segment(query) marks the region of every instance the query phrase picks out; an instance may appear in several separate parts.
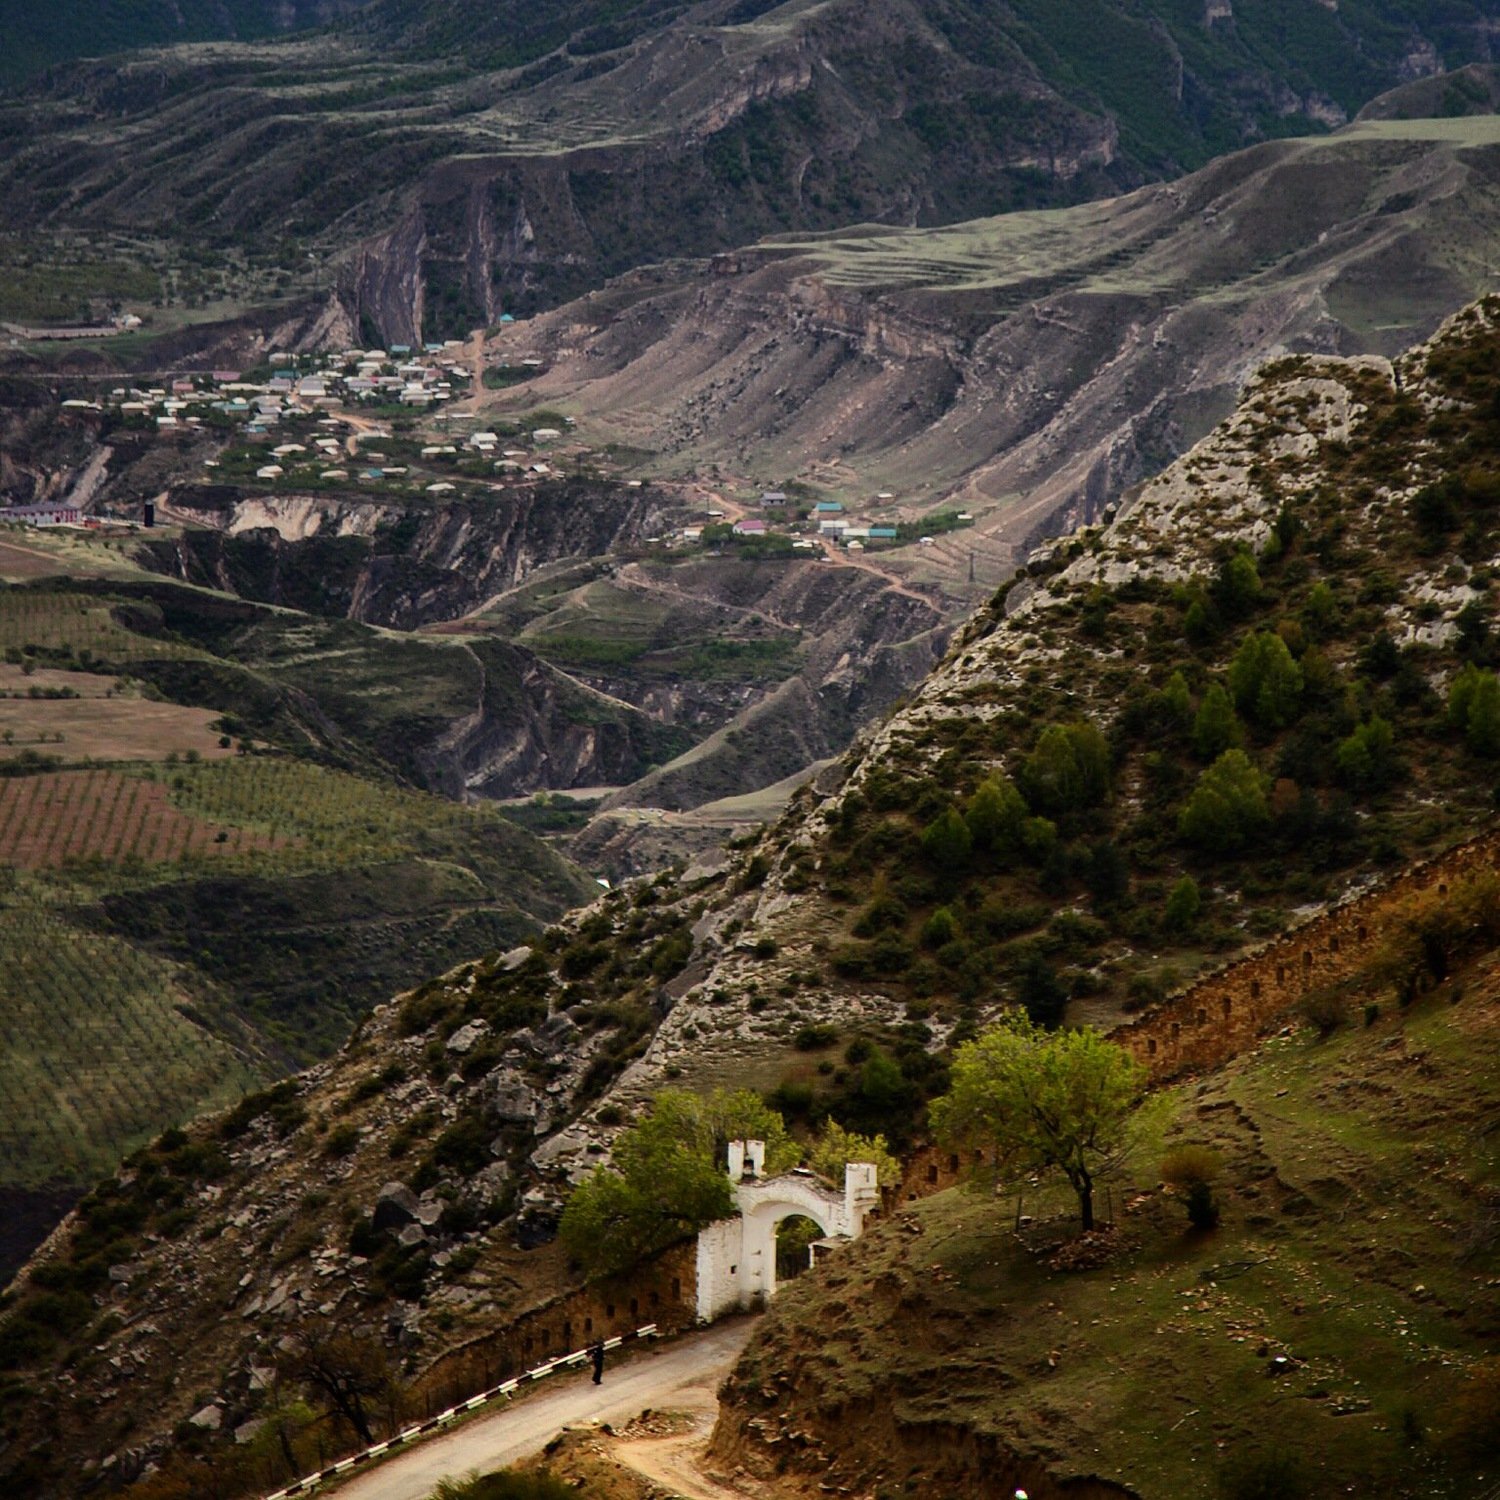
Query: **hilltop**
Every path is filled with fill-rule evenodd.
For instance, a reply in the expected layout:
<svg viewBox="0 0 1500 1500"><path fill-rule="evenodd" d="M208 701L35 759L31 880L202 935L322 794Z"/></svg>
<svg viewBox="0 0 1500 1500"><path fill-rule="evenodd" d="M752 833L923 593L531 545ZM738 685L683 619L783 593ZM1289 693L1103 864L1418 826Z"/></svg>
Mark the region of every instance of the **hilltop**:
<svg viewBox="0 0 1500 1500"><path fill-rule="evenodd" d="M1500 300L1490 298L1448 321L1432 341L1396 359L1284 358L1261 371L1235 416L1127 502L1115 522L1068 537L968 625L915 697L849 751L825 791L801 790L775 828L738 850L727 873L701 867L616 891L514 952L465 965L376 1011L340 1057L182 1138L163 1139L92 1196L12 1302L7 1359L34 1378L68 1356L70 1334L39 1319L43 1287L67 1288L70 1327L102 1350L75 1367L74 1384L18 1388L11 1397L11 1463L45 1494L51 1454L105 1455L93 1432L143 1464L174 1423L211 1401L237 1422L260 1409L248 1379L288 1332L333 1316L403 1378L452 1379L455 1342L497 1350L528 1309L559 1307L571 1273L548 1239L568 1177L596 1159L637 1103L673 1080L756 1086L801 1121L829 1112L907 1143L919 1137L922 1100L943 1085L945 1050L1004 1004L1111 1027L1325 903L1481 829L1494 812L1496 387ZM394 1170L411 1192L400 1208L373 1213Z"/></svg>
<svg viewBox="0 0 1500 1500"><path fill-rule="evenodd" d="M170 326L276 301L325 308L349 336L408 341L454 334L565 300L630 267L734 247L769 233L827 230L857 222L935 225L1015 209L1074 203L1183 173L1243 144L1344 124L1384 89L1490 57L1481 7L1466 2L1300 6L1282 16L1258 6L1092 3L1084 26L1038 0L996 6L964 0L904 0L872 10L855 0L611 5L373 4L328 29L270 43L209 42L59 68L0 107L1 178L18 275L4 314L25 320L61 279L74 296L167 303L157 322ZM1445 113L1486 107L1487 91L1455 82L1437 101Z"/></svg>

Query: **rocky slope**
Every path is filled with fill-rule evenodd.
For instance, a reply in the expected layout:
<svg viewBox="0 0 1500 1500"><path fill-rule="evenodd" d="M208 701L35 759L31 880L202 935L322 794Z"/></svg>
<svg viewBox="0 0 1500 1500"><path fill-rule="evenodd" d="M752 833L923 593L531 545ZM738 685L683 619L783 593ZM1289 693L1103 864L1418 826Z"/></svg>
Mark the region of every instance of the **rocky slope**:
<svg viewBox="0 0 1500 1500"><path fill-rule="evenodd" d="M1276 20L1256 7L1096 4L1084 29L1034 0L999 7L966 0L906 0L880 6L707 0L697 5L613 7L603 22L590 6L376 6L343 28L281 44L168 50L119 66L75 66L0 112L10 223L27 233L158 234L165 223L186 246L247 246L304 284L306 246L336 272L345 331L366 326L405 342L467 330L509 309L551 305L633 265L733 246L770 232L825 229L852 222L938 223L1011 208L1075 201L1197 166L1223 150L1293 130L1342 123L1383 88L1491 55L1483 7L1466 3L1305 7Z"/></svg>
<svg viewBox="0 0 1500 1500"><path fill-rule="evenodd" d="M83 1460L139 1470L179 1420L184 1453L229 1466L234 1446L202 1435L268 1412L266 1391L300 1379L291 1352L331 1320L384 1368L419 1369L450 1342L502 1325L566 1283L567 1271L542 1241L568 1177L595 1161L626 1111L671 1080L761 1086L801 1117L822 1111L911 1140L924 1096L943 1085L942 1048L1006 1004L1108 1024L1285 925L1300 911L1472 831L1492 815L1500 707L1495 681L1500 298L1450 319L1433 342L1397 359L1286 358L1261 372L1234 418L1131 499L1111 527L1080 532L966 627L917 695L844 758L841 787L798 792L784 818L719 875L706 868L616 891L530 948L468 965L380 1011L340 1057L232 1116L164 1141L95 1193L16 1291L0 1343L7 1365L30 1376L10 1390L3 1465L36 1494L58 1493L58 1465ZM413 1196L379 1211L382 1183L399 1171Z"/></svg>
<svg viewBox="0 0 1500 1500"><path fill-rule="evenodd" d="M913 576L964 580L976 545L978 575L995 585L1037 539L1098 516L1229 412L1258 363L1285 351L1394 355L1485 286L1489 240L1500 226L1500 119L1483 117L1361 125L1321 140L1274 142L1224 159L1176 183L1073 209L1000 216L931 231L859 230L818 238L785 238L711 261L643 271L499 336L492 358L542 357L547 372L497 405L544 399L647 451L658 473L702 472L712 463L774 481L794 475L882 520L917 514L939 502L973 510L978 530L900 557ZM893 505L871 501L879 489L896 493Z"/></svg>

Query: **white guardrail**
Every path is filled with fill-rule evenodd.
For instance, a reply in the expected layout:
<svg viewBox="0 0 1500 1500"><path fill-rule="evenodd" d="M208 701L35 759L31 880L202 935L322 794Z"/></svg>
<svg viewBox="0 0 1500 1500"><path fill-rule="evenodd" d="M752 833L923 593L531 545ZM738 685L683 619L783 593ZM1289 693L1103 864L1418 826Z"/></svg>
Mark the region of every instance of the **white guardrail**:
<svg viewBox="0 0 1500 1500"><path fill-rule="evenodd" d="M264 1500L286 1500L290 1497L307 1494L319 1484L348 1473L361 1465L432 1433L459 1417L501 1398L509 1399L521 1386L544 1378L559 1370L588 1363L593 1345L546 1362L450 1408L432 1418L401 1430L389 1439L327 1467L267 1496ZM657 1337L657 1325L653 1323L604 1341L605 1351L616 1349L632 1339Z"/></svg>

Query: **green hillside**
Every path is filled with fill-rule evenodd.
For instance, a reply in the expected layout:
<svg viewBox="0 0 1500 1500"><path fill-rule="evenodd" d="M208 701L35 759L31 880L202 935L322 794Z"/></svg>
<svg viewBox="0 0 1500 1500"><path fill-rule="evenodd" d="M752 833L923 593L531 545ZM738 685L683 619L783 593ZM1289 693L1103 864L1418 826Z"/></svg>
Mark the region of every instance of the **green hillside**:
<svg viewBox="0 0 1500 1500"><path fill-rule="evenodd" d="M1415 1009L1396 1013L1377 986L1368 991L1379 1013L1324 1040L1311 1028L1279 1038L1208 1079L1171 1092L1168 1148L1191 1143L1219 1155L1219 1227L1193 1231L1178 1199L1158 1185L1160 1150L1139 1152L1114 1185L1115 1218L1084 1254L1064 1243L1077 1229L1065 1197L1020 1184L1021 1229L1015 1187L993 1197L956 1189L910 1205L831 1264L786 1288L733 1378L715 1446L765 1473L778 1466L854 1493L1009 1500L1015 1489L1168 1500L1310 1499L1350 1494L1454 1500L1486 1493L1496 1455L1493 1341L1500 1328L1492 1202L1499 1183L1485 1133L1500 1106L1500 973L1493 954Z"/></svg>
<svg viewBox="0 0 1500 1500"><path fill-rule="evenodd" d="M161 1129L330 1052L372 1004L475 953L510 947L586 895L592 885L556 854L490 810L462 805L414 786L422 746L475 702L441 667L460 653L413 644L424 670L401 675L398 639L350 625L320 673L308 671L308 650L323 624L265 610L259 653L222 656L225 601L198 591L120 580L107 586L89 580L0 589L0 722L0 941L10 955L0 1063L0 1201L32 1204L80 1189ZM43 1226L30 1218L0 1239L0 1271L15 1265Z"/></svg>

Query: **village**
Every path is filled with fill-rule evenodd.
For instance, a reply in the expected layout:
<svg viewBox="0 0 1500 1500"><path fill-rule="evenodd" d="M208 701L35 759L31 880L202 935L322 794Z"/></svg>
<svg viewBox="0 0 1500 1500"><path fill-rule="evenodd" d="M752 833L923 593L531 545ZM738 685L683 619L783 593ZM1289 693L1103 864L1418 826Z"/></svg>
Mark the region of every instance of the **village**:
<svg viewBox="0 0 1500 1500"><path fill-rule="evenodd" d="M572 417L545 408L490 421L480 410L484 390L516 387L541 371L540 359L492 365L458 339L412 347L404 345L327 353L271 353L254 369L178 373L153 385L119 385L93 399L74 396L60 402L62 414L107 434L133 433L184 449L184 474L201 465L196 483L278 496L331 493L396 502L476 503L515 486L571 477L612 478L639 489L647 480L625 477L609 448L587 447ZM803 484L767 488L747 482L697 490L706 499L689 501L681 524L645 541L652 548L758 558L821 558L908 546L932 547L935 535L973 525L970 512L907 513L888 490L861 502L828 497ZM0 496L0 524L83 529L149 528L176 520L168 491L128 515L91 513L88 494L77 485L58 498Z"/></svg>

